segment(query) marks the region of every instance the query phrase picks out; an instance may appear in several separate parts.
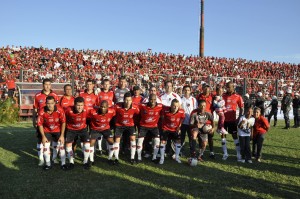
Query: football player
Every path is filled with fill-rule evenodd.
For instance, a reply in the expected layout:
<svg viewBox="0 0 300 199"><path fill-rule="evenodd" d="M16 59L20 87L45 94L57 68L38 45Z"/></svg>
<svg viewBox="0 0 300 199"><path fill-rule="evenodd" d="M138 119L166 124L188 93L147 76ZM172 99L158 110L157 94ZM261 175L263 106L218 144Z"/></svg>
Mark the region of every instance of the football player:
<svg viewBox="0 0 300 199"><path fill-rule="evenodd" d="M44 156L43 158L44 144L43 146L41 135L38 128L37 127L37 117L40 109L44 108L46 104L46 100L47 96L53 96L56 104L58 101L58 95L51 90L51 83L50 79L44 79L42 83L43 87L43 88L41 92L36 94L34 98L33 113L33 125L36 130L38 140L37 147L39 161L38 165L40 166L44 166ZM57 151L56 150L57 143L53 142L52 144L54 148L53 153L53 160L56 162Z"/></svg>
<svg viewBox="0 0 300 199"><path fill-rule="evenodd" d="M61 163L61 167L64 171L66 169L65 160L64 137L66 122L66 120L65 115L63 109L57 106L56 107L56 102L53 96L47 96L46 101L46 106L43 108L39 110L37 126L41 135L43 146L44 144L43 156L44 154L45 163L44 170L48 170L52 168L51 166L50 147L52 141L59 143L58 145L60 152Z"/></svg>
<svg viewBox="0 0 300 199"><path fill-rule="evenodd" d="M160 140L161 140L160 147L160 152L161 156L160 159L159 164L163 164L165 156L164 157L165 152L165 148L167 140L173 140L175 143L175 160L179 163L181 163L181 160L179 159L179 155L181 147L180 129L183 121L185 117L184 109L180 109L180 104L179 100L175 99L173 99L171 103L171 107L167 108L165 108L162 112L162 122L163 120L162 128L162 132Z"/></svg>
<svg viewBox="0 0 300 199"><path fill-rule="evenodd" d="M135 106L132 105L132 99L131 94L132 93L128 92L124 94L124 102L122 103L116 104L115 108L116 112L115 135L114 152L115 158L115 164L119 163L118 158L119 160L119 150L120 140L123 134L123 133L127 132L129 134L130 142L130 154L131 159L130 160L131 164L135 164L136 142L136 131L134 125L134 118L138 116L139 112L139 108Z"/></svg>
<svg viewBox="0 0 300 199"><path fill-rule="evenodd" d="M200 147L198 159L199 161L203 161L203 154L206 148L206 147L208 140L208 134L210 134L214 132L214 126L213 115L209 112L206 111L206 104L207 104L205 100L199 100L199 104L197 109L194 110L191 114L190 118L191 138L191 156L192 158L196 158L196 140L198 136L199 136L201 140L201 145L199 142ZM205 131L204 126L209 124L210 125L211 123L211 129L207 131Z"/></svg>
<svg viewBox="0 0 300 199"><path fill-rule="evenodd" d="M140 123L138 139L137 146L138 162L142 162L142 157L141 157L143 146L144 137L149 134L151 135L151 138L154 138L154 143L153 156L152 160L156 160L156 157L159 150L160 141L159 134L158 123L161 113L162 108L162 104L158 104L156 100L157 100L157 96L154 94L150 94L148 103L140 105Z"/></svg>
<svg viewBox="0 0 300 199"><path fill-rule="evenodd" d="M68 169L73 169L74 167L74 155L72 147L72 142L73 144L75 137L79 137L84 144L84 158L83 162L84 166L85 169L89 169L90 165L88 163L89 154L90 150L90 141L89 134L88 134L86 121L88 116L88 110L84 105L84 99L81 97L77 97L74 101L74 106L70 107L68 107L65 113L66 115L66 141L65 139L66 145L66 151L68 155L69 161Z"/></svg>

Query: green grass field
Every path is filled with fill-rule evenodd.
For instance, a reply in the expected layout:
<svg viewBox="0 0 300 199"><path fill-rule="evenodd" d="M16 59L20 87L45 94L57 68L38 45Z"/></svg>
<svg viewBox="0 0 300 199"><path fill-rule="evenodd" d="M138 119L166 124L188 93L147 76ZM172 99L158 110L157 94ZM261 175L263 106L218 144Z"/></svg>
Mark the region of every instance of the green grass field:
<svg viewBox="0 0 300 199"><path fill-rule="evenodd" d="M128 163L127 158L121 156L122 160L120 166L109 166L106 161L106 156L98 156L95 160L96 164L89 170L84 170L81 163L81 159L77 158L74 170L63 172L57 164L52 170L46 172L37 166L36 144L35 133L30 123L22 123L9 126L0 126L0 198L122 198L294 198L300 198L300 129L281 130L284 122L280 122L278 127L272 128L267 134L264 145L262 163L245 164L236 162L234 146L231 136L228 140L229 154L231 155L227 161L222 160L221 145L219 136L215 135L215 144L216 160L207 159L196 167L190 167L186 162L186 158L182 158L184 164L179 164L167 158L164 165L157 165L148 160L144 160L142 164L132 166ZM208 151L205 154L207 158Z"/></svg>

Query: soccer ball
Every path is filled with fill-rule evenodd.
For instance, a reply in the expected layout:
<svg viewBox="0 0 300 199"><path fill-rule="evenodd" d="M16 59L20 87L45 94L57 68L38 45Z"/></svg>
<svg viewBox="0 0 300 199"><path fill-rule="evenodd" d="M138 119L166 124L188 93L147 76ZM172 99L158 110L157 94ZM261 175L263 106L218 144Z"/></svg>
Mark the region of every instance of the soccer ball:
<svg viewBox="0 0 300 199"><path fill-rule="evenodd" d="M209 124L205 124L202 128L203 133L207 134L208 133L209 133L212 128L213 127Z"/></svg>
<svg viewBox="0 0 300 199"><path fill-rule="evenodd" d="M189 158L188 160L188 164L191 166L197 166L198 160L195 158Z"/></svg>

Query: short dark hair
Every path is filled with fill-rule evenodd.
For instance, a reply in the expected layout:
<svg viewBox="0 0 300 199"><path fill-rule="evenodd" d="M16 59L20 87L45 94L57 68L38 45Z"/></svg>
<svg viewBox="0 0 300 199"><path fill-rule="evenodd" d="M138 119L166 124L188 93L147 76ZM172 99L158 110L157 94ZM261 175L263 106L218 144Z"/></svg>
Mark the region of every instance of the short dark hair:
<svg viewBox="0 0 300 199"><path fill-rule="evenodd" d="M109 79L105 79L102 81L102 85L103 84L106 82L110 82L110 80Z"/></svg>
<svg viewBox="0 0 300 199"><path fill-rule="evenodd" d="M202 99L198 101L200 102L197 104L201 105L199 104L204 103L206 104L206 101Z"/></svg>
<svg viewBox="0 0 300 199"><path fill-rule="evenodd" d="M87 79L86 83L91 82L93 84L95 84L94 80L90 78L88 79Z"/></svg>
<svg viewBox="0 0 300 199"><path fill-rule="evenodd" d="M171 83L173 87L173 84L172 81L168 80L164 83L164 87L165 86L169 83Z"/></svg>
<svg viewBox="0 0 300 199"><path fill-rule="evenodd" d="M83 102L84 104L84 98L82 97L76 97L74 101L74 105L78 103L82 103Z"/></svg>
<svg viewBox="0 0 300 199"><path fill-rule="evenodd" d="M179 103L179 100L175 98L171 101L171 104L175 103Z"/></svg>
<svg viewBox="0 0 300 199"><path fill-rule="evenodd" d="M186 88L190 88L191 91L191 86L190 85L186 85L184 86L183 86L182 90L184 90Z"/></svg>
<svg viewBox="0 0 300 199"><path fill-rule="evenodd" d="M46 98L46 102L49 100L54 100L55 102L55 98L52 96L47 96Z"/></svg>
<svg viewBox="0 0 300 199"><path fill-rule="evenodd" d="M132 96L130 92L126 92L124 95L124 101L125 99L125 98L129 97L133 97Z"/></svg>
<svg viewBox="0 0 300 199"><path fill-rule="evenodd" d="M121 76L119 79L119 81L124 80L128 81L127 80L125 76Z"/></svg>
<svg viewBox="0 0 300 199"><path fill-rule="evenodd" d="M68 84L64 85L65 86L63 87L65 92L66 88L67 87L71 87L72 88L71 84Z"/></svg>
<svg viewBox="0 0 300 199"><path fill-rule="evenodd" d="M51 84L51 80L47 78L45 80L44 78L42 83L43 85L47 82L50 82Z"/></svg>

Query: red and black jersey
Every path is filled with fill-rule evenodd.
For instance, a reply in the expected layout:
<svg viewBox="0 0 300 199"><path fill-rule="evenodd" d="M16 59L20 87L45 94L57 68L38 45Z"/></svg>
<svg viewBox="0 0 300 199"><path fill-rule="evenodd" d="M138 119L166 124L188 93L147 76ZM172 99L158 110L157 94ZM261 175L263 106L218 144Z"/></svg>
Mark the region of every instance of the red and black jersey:
<svg viewBox="0 0 300 199"><path fill-rule="evenodd" d="M225 121L232 122L236 121L237 116L236 111L237 113L237 107L242 108L244 108L244 103L242 97L238 94L234 93L232 94L224 93L222 97L225 102L226 109L225 116Z"/></svg>
<svg viewBox="0 0 300 199"><path fill-rule="evenodd" d="M139 108L133 105L127 110L123 107L123 103L118 103L120 104L115 105L116 117L116 126L134 126L134 118L137 117L140 111L139 112Z"/></svg>
<svg viewBox="0 0 300 199"><path fill-rule="evenodd" d="M138 106L142 103L144 98L141 96L132 96L132 104L136 106Z"/></svg>
<svg viewBox="0 0 300 199"><path fill-rule="evenodd" d="M76 99L72 96L70 96L69 100L66 96L62 96L60 99L59 104L62 109L63 107L64 112L68 107L74 106L74 99Z"/></svg>
<svg viewBox="0 0 300 199"><path fill-rule="evenodd" d="M89 94L86 92L82 92L81 94L80 92L80 97L83 97L84 99L85 108L86 106L89 112L91 110L96 106L97 97L98 99L97 95L94 94L94 92Z"/></svg>
<svg viewBox="0 0 300 199"><path fill-rule="evenodd" d="M108 112L105 114L104 115L100 114L98 109L96 110L91 110L90 115L91 120L90 127L91 129L99 131L103 131L109 129L110 129L110 123L111 119L115 116L115 109L111 108L108 108Z"/></svg>
<svg viewBox="0 0 300 199"><path fill-rule="evenodd" d="M67 129L74 130L81 130L87 127L86 120L88 116L88 110L85 106L84 109L81 113L76 112L74 106L67 108L65 113L66 117L66 125Z"/></svg>
<svg viewBox="0 0 300 199"><path fill-rule="evenodd" d="M199 94L197 98L198 102L201 100L205 100L206 104L206 108L205 111L211 113L213 113L213 96L210 94L207 96L203 94Z"/></svg>
<svg viewBox="0 0 300 199"><path fill-rule="evenodd" d="M157 127L160 116L161 116L162 104L158 104L153 108L150 107L146 104L142 104L139 106L140 112L140 126L151 128Z"/></svg>
<svg viewBox="0 0 300 199"><path fill-rule="evenodd" d="M112 91L110 91L106 92L102 91L98 93L97 101L96 103L99 107L101 103L104 99L105 100L108 102L108 106L111 107L113 106L114 94L114 92Z"/></svg>
<svg viewBox="0 0 300 199"><path fill-rule="evenodd" d="M41 92L36 94L34 98L34 109L38 109L39 110L46 106L46 100L47 96L53 96L55 100L56 103L58 103L58 95L51 90L49 94L47 95L45 94L43 90Z"/></svg>
<svg viewBox="0 0 300 199"><path fill-rule="evenodd" d="M179 126L180 126L185 117L185 114L183 109L179 109L176 113L171 113L171 108L167 108L162 111L163 119L163 124L162 128L163 130L172 131L176 131Z"/></svg>
<svg viewBox="0 0 300 199"><path fill-rule="evenodd" d="M54 133L61 132L61 125L66 122L66 118L64 112L62 108L55 106L55 108L53 112L51 113L48 112L48 109L46 105L45 107L39 110L38 118L37 122L37 126L43 126L44 132L47 133Z"/></svg>

